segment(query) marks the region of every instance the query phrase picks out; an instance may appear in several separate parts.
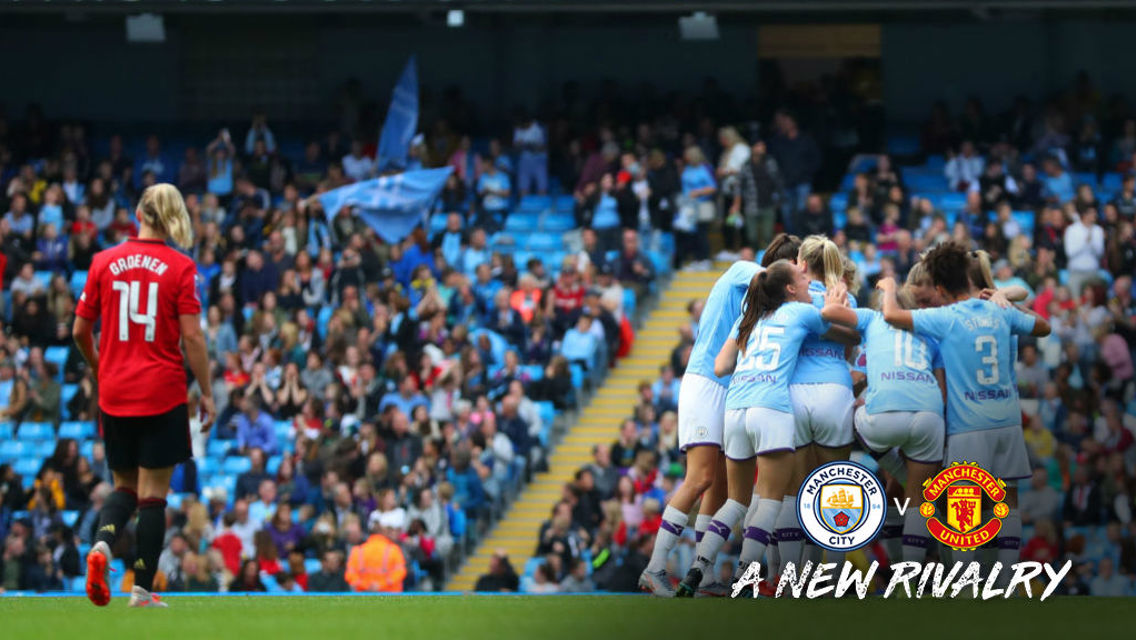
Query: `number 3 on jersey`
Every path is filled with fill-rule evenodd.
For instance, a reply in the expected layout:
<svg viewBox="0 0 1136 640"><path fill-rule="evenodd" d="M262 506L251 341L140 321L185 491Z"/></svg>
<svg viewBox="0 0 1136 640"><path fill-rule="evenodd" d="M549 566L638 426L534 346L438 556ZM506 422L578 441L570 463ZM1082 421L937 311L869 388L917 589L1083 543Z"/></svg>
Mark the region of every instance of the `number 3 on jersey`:
<svg viewBox="0 0 1136 640"><path fill-rule="evenodd" d="M748 370L767 371L777 369L782 345L769 339L773 336L779 336L784 334L784 328L778 327L765 326L760 329L757 339L757 349L749 350L736 370L741 371ZM768 357L761 356L768 352Z"/></svg>
<svg viewBox="0 0 1136 640"><path fill-rule="evenodd" d="M113 281L112 286L113 290L119 293L118 334L120 341L129 341L129 323L133 322L145 326L144 341L153 342L155 337L158 290L158 282L149 282L145 314L139 313L140 283L136 281L131 282Z"/></svg>
<svg viewBox="0 0 1136 640"><path fill-rule="evenodd" d="M981 359L982 364L989 367L989 371L982 369L976 370L976 378L978 383L984 385L998 384L1000 379L997 352L997 343L993 336L986 335L977 337L974 344L975 351L984 355Z"/></svg>

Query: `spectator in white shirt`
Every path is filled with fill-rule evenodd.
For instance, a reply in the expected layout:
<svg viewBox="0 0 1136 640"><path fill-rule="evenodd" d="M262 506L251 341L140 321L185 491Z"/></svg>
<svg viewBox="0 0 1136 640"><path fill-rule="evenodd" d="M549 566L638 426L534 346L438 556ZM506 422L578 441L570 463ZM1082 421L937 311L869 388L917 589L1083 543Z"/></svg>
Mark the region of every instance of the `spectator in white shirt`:
<svg viewBox="0 0 1136 640"><path fill-rule="evenodd" d="M1097 277L1105 250L1104 235L1103 229L1096 222L1096 210L1089 208L1082 213L1064 230L1064 243L1067 259L1067 267L1069 275L1068 286L1074 296L1080 296L1083 285L1088 281Z"/></svg>
<svg viewBox="0 0 1136 640"><path fill-rule="evenodd" d="M517 179L520 192L523 195L534 192L542 195L547 192L548 172L548 161L546 136L543 127L534 119L528 116L523 116L520 123L514 130L513 145L519 152ZM535 182L535 190L530 188Z"/></svg>
<svg viewBox="0 0 1136 640"><path fill-rule="evenodd" d="M374 171L375 167L374 160L367 156L363 155L362 148L362 142L358 140L353 140L351 144L351 152L342 158L342 163L344 174L355 181L361 181L370 178Z"/></svg>
<svg viewBox="0 0 1136 640"><path fill-rule="evenodd" d="M956 191L966 191L971 185L977 183L983 174L985 163L983 158L977 154L973 143L968 140L962 143L958 154L954 155L947 163L944 170L950 189Z"/></svg>

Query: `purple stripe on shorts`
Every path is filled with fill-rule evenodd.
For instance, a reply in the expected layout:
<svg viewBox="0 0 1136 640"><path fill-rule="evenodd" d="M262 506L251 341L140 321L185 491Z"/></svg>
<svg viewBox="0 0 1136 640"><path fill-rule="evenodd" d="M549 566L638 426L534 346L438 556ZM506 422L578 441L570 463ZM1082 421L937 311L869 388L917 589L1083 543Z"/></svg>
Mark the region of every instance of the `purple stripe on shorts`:
<svg viewBox="0 0 1136 640"><path fill-rule="evenodd" d="M1019 537L999 537L997 545L999 549L1020 549L1021 540Z"/></svg>
<svg viewBox="0 0 1136 640"><path fill-rule="evenodd" d="M777 540L780 541L792 542L801 540L804 536L803 530L799 528L783 528L776 530L775 535Z"/></svg>
<svg viewBox="0 0 1136 640"><path fill-rule="evenodd" d="M832 449L838 449L851 446L855 441L854 440L842 445L827 445L817 442L815 440L811 443L823 448Z"/></svg>
<svg viewBox="0 0 1136 640"><path fill-rule="evenodd" d="M676 536L680 536L682 534L684 527L680 525L676 525L669 522L664 519L661 521L660 528L664 529L669 532Z"/></svg>
<svg viewBox="0 0 1136 640"><path fill-rule="evenodd" d="M796 450L791 447L786 447L782 448L778 448L761 451L759 451L756 455L760 456L783 452L793 452Z"/></svg>
<svg viewBox="0 0 1136 640"><path fill-rule="evenodd" d="M707 533L713 533L725 539L728 539L730 534L730 528L720 521L712 520L711 521L707 528Z"/></svg>
<svg viewBox="0 0 1136 640"><path fill-rule="evenodd" d="M736 458L732 457L727 454L725 457L730 460L737 462L742 462L752 460L757 454L753 456L742 458Z"/></svg>
<svg viewBox="0 0 1136 640"><path fill-rule="evenodd" d="M929 538L925 536L909 535L904 535L902 538L902 545L907 546L923 548L927 547L929 543Z"/></svg>
<svg viewBox="0 0 1136 640"><path fill-rule="evenodd" d="M685 452L692 448L700 446L712 446L721 449L723 445L719 442L703 441L685 444L681 447L681 451Z"/></svg>
<svg viewBox="0 0 1136 640"><path fill-rule="evenodd" d="M756 527L747 527L744 533L744 537L747 539L754 540L763 544L769 544L770 538L770 533L763 529Z"/></svg>
<svg viewBox="0 0 1136 640"><path fill-rule="evenodd" d="M903 533L903 525L887 525L882 528L882 538L894 538L901 537Z"/></svg>

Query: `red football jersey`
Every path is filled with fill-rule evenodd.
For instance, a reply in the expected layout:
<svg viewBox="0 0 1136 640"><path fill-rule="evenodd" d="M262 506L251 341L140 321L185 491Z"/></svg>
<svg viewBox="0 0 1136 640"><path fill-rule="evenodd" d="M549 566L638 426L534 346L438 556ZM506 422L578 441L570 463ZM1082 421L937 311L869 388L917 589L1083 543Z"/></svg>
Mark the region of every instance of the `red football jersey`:
<svg viewBox="0 0 1136 640"><path fill-rule="evenodd" d="M160 241L133 238L118 246L94 255L87 282L76 309L76 314L91 321L101 318L101 335L99 341L99 406L109 414L122 417L158 415L187 401L187 381L180 344L179 314L200 314L201 306L195 285L196 265L191 259Z"/></svg>

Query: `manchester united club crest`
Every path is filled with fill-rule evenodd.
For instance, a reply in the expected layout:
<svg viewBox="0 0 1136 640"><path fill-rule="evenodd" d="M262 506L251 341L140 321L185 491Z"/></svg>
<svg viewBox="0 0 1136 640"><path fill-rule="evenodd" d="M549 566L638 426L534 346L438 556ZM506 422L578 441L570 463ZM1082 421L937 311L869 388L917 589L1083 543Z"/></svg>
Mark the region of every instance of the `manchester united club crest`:
<svg viewBox="0 0 1136 640"><path fill-rule="evenodd" d="M1004 501L1006 484L975 464L966 462L955 462L924 483L923 497L925 501L920 508L921 515L928 519L927 526L932 537L955 550L971 550L987 543L997 535L1001 528L1001 521L1010 511ZM986 501L992 503L990 520L983 521L983 506ZM937 504L941 505L945 516L945 522L936 515L940 508Z"/></svg>

